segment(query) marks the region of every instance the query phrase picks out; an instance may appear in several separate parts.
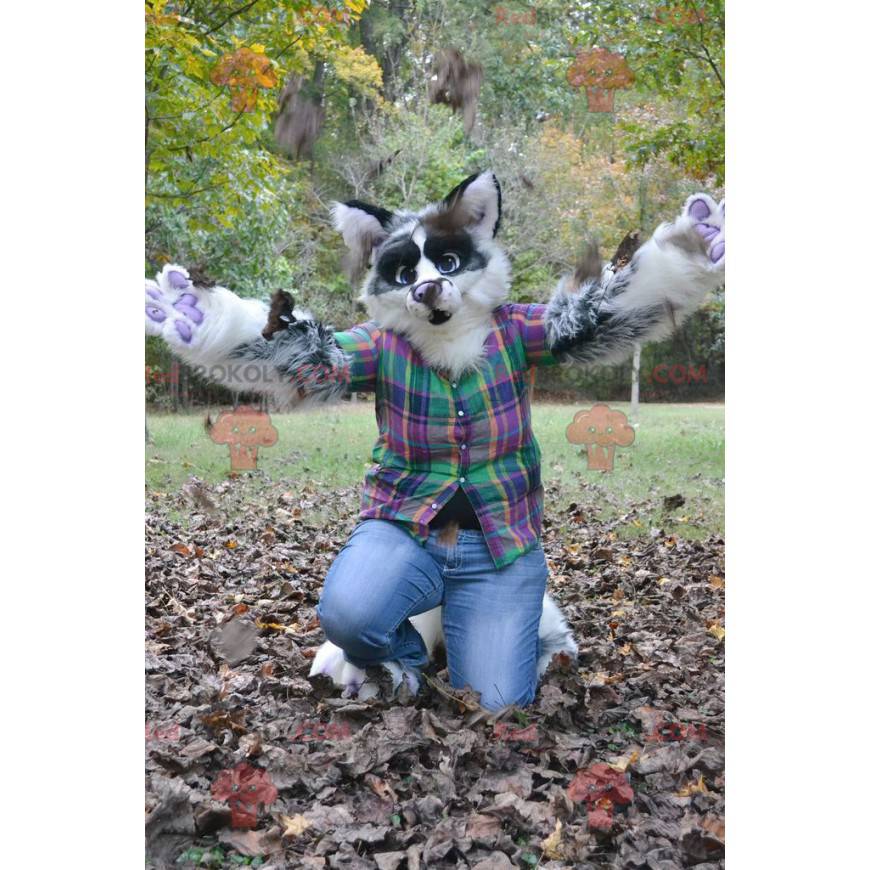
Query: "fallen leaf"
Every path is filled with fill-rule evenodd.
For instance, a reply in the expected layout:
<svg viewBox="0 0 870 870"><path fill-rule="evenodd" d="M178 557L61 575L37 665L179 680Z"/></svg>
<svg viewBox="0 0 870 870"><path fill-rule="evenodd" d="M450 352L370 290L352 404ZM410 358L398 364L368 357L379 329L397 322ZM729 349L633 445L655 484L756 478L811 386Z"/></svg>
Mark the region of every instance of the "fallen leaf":
<svg viewBox="0 0 870 870"><path fill-rule="evenodd" d="M292 816L286 815L277 816L281 826L281 836L289 838L295 837L301 835L305 830L311 826L311 822L306 819L304 815L297 814Z"/></svg>
<svg viewBox="0 0 870 870"><path fill-rule="evenodd" d="M561 844L562 824L561 820L557 819L554 830L542 841L541 846L545 858L555 860L560 860L562 856L560 848Z"/></svg>
<svg viewBox="0 0 870 870"><path fill-rule="evenodd" d="M678 790L677 795L680 797L688 797L695 794L708 794L709 792L704 781L703 775L699 775L697 782L690 783Z"/></svg>

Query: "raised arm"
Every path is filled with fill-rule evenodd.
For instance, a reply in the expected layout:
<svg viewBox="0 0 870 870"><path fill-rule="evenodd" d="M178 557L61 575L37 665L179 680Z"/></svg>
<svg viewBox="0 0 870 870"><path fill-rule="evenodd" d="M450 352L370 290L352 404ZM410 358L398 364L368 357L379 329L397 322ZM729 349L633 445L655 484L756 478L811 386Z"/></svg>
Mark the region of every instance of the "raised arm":
<svg viewBox="0 0 870 870"><path fill-rule="evenodd" d="M614 262L602 267L596 256L587 259L572 276L563 279L550 301L545 314L547 345L557 360L584 363L617 363L628 357L635 343L660 340L668 335L700 305L707 293L725 283L725 207L704 194L695 194L688 199L681 215L674 223L660 225L649 240L638 249L625 264L619 263L619 252Z"/></svg>
<svg viewBox="0 0 870 870"><path fill-rule="evenodd" d="M345 351L339 344L333 331L299 310L288 310L279 318L282 322L276 330L276 312L263 302L241 298L222 286L207 289L194 286L184 267L168 264L151 280L145 282L146 333L161 337L180 358L195 367L195 372L207 379L240 391L271 394L282 405L296 404L306 398L321 401L337 398L349 391L355 362L354 353ZM263 338L264 329L270 338Z"/></svg>

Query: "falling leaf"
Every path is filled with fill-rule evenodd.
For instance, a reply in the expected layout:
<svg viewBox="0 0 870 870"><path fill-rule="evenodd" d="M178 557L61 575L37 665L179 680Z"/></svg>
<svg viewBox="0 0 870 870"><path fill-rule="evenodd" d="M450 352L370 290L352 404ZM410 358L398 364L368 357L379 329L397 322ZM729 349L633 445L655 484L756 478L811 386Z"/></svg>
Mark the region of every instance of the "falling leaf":
<svg viewBox="0 0 870 870"><path fill-rule="evenodd" d="M232 550L236 549L238 545L237 541L234 539L230 539L224 542L225 548Z"/></svg>
<svg viewBox="0 0 870 870"><path fill-rule="evenodd" d="M185 557L189 557L193 554L191 550L185 545L180 543L176 543L169 548L174 552Z"/></svg>
<svg viewBox="0 0 870 870"><path fill-rule="evenodd" d="M715 589L721 589L725 587L725 583L724 579L720 576L716 575L711 575L708 582L711 587Z"/></svg>

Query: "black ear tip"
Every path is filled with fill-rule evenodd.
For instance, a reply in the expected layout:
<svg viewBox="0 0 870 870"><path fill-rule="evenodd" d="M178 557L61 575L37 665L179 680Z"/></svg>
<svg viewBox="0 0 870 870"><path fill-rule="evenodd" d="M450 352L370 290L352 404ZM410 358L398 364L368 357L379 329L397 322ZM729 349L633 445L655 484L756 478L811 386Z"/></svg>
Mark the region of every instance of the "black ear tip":
<svg viewBox="0 0 870 870"><path fill-rule="evenodd" d="M378 220L382 227L386 228L393 217L393 212L358 200L351 200L343 203L347 208L362 211L374 217Z"/></svg>

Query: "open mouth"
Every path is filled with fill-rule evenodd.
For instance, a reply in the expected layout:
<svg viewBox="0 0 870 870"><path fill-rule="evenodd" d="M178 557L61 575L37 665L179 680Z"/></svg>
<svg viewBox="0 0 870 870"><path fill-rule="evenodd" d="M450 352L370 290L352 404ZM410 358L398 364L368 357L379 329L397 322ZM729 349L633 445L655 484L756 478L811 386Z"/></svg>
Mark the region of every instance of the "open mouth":
<svg viewBox="0 0 870 870"><path fill-rule="evenodd" d="M433 325L440 325L451 319L452 315L453 314L439 309L433 309L428 319L428 322Z"/></svg>

